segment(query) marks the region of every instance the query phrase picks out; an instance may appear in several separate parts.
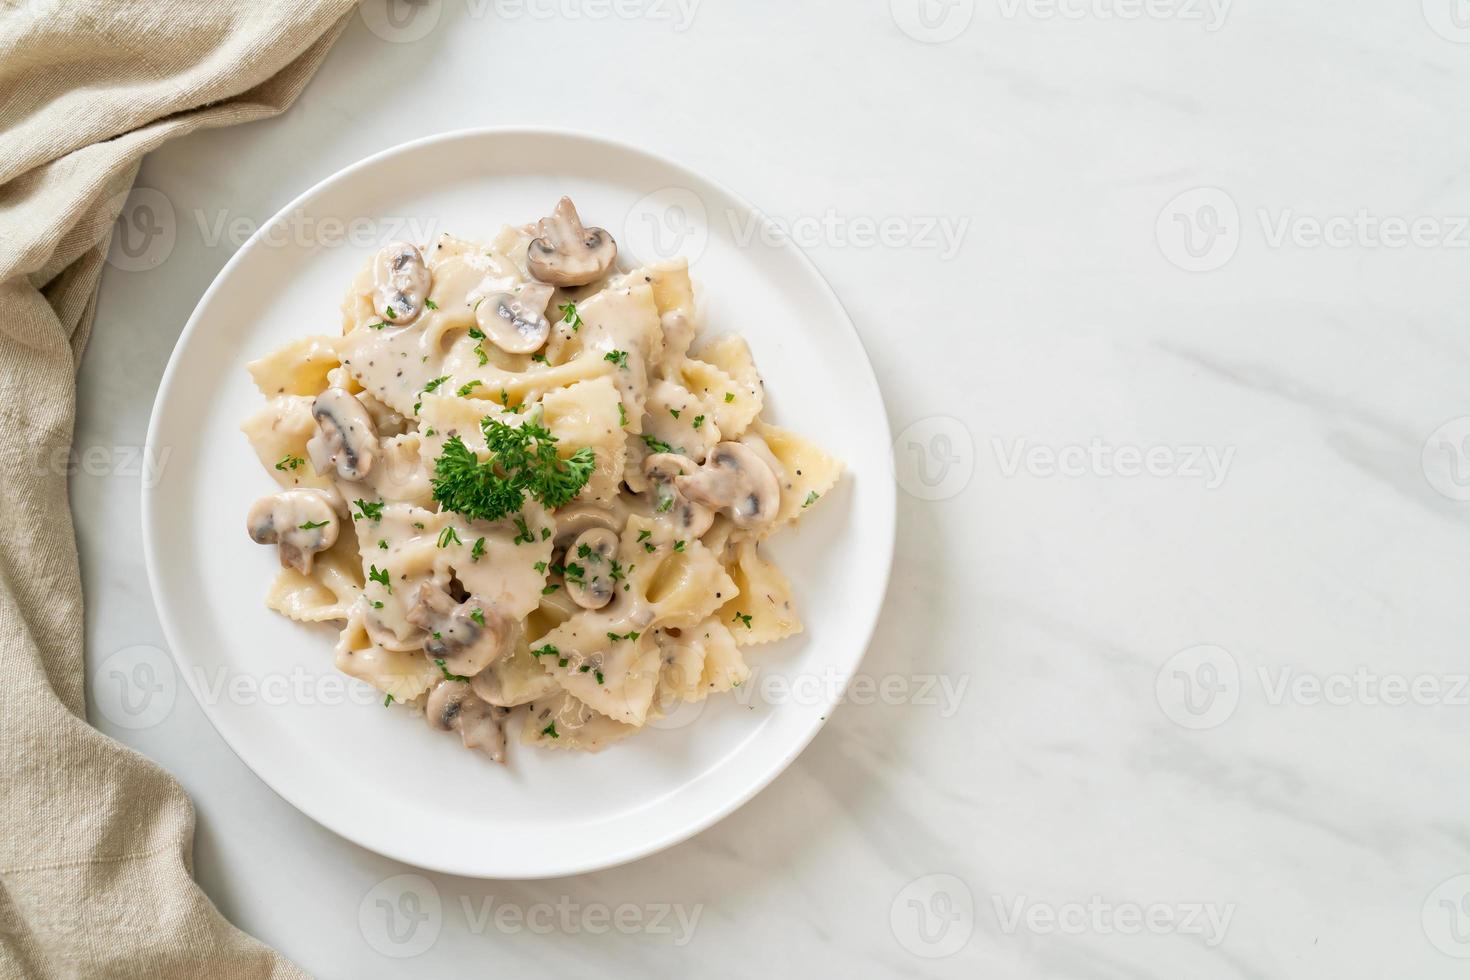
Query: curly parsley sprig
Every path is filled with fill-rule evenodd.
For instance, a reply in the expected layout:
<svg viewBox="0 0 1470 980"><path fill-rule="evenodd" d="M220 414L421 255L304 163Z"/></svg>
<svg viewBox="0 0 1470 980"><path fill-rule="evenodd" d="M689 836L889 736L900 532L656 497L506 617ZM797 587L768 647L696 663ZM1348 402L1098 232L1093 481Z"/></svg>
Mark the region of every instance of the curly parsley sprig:
<svg viewBox="0 0 1470 980"><path fill-rule="evenodd" d="M435 475L432 481L433 497L445 509L473 519L496 521L521 510L526 493L550 510L567 504L585 486L595 467L595 455L589 447L580 448L568 459L559 458L556 438L536 419L528 419L517 427L493 418L485 418L481 424L491 456L483 462L457 435L447 440L435 464Z"/></svg>

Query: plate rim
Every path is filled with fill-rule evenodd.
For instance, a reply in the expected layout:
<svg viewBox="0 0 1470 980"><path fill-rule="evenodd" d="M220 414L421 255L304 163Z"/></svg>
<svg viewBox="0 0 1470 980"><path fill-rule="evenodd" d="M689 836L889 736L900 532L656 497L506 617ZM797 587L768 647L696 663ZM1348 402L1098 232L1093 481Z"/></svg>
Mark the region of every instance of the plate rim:
<svg viewBox="0 0 1470 980"><path fill-rule="evenodd" d="M363 849L414 868L485 880L544 880L594 872L622 866L671 848L710 828L750 801L790 767L832 718L868 653L889 591L896 539L897 510L896 485L890 478L874 489L883 498L877 510L884 520L882 528L867 527L882 551L879 575L879 602L867 610L859 631L861 651L840 686L835 686L813 721L767 769L718 806L710 808L673 831L596 859L534 873L510 873L443 865L362 840L338 820L286 792L249 761L217 721L180 652L180 630L159 599L163 592L155 543L154 503L159 489L145 482L140 495L142 542L151 600L172 659L206 720L237 759L270 791L321 827ZM200 296L172 348L150 410L145 447L157 445L164 407L181 370L180 353L201 328L203 311L241 262L255 251L268 231L320 192L384 160L431 145L469 139L505 139L551 137L579 141L648 160L698 184L710 186L767 222L767 213L727 185L667 155L607 135L569 128L510 124L449 130L399 143L370 154L327 175L289 200L256 230L225 263ZM860 350L882 417L880 462L886 460L888 473L893 474L892 427L871 357L859 331L834 288L805 250L787 236L782 243L800 261L842 320Z"/></svg>

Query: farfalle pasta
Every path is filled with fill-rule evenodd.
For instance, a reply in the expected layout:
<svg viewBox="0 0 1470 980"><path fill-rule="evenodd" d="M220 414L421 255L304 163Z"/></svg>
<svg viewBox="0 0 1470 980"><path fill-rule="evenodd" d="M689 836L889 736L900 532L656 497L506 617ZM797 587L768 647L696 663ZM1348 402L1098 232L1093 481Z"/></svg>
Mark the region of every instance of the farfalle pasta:
<svg viewBox="0 0 1470 980"><path fill-rule="evenodd" d="M249 365L266 404L242 426L277 491L258 499L246 518L250 537L278 550L281 568L265 594L269 607L300 623L341 622L335 666L383 692L385 705L421 712L431 727L459 733L463 743L503 762L507 729L545 748L595 751L628 737L679 705L729 691L750 676L742 651L801 631L789 583L760 548L764 538L790 525L826 494L840 476L840 464L800 436L762 421L765 391L747 344L734 334L701 344L693 287L684 260L622 271L611 234L585 225L565 197L550 216L533 225L505 229L487 246L445 235L428 248L400 242L379 250L348 289L342 335L305 337Z"/></svg>

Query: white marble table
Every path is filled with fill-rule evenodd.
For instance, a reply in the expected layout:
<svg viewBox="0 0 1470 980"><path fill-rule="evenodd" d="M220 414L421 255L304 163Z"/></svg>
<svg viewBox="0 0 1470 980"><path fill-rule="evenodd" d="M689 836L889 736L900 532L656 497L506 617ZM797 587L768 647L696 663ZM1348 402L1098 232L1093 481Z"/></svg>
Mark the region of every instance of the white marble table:
<svg viewBox="0 0 1470 980"><path fill-rule="evenodd" d="M1463 977L1470 959L1470 657L1470 275L1470 7L1462 0L1369 4L1148 0L866 0L862 3L707 0L435 0L412 19L356 18L296 107L277 121L189 137L149 157L139 183L159 193L104 279L95 334L84 367L74 494L87 592L93 715L104 729L168 767L198 803L198 878L230 918L321 976L565 975L931 975L1068 978ZM582 878L507 885L416 873L335 838L276 797L236 760L171 673L142 569L138 457L157 380L191 307L248 232L308 185L372 151L435 131L508 122L576 127L650 146L732 185L790 227L843 297L872 355L898 441L899 539L893 584L857 697L776 784L713 830L650 860ZM118 680L134 663L162 664L160 709L129 716ZM411 911L415 895L426 913L389 930L376 902ZM163 213L160 238L138 238Z"/></svg>

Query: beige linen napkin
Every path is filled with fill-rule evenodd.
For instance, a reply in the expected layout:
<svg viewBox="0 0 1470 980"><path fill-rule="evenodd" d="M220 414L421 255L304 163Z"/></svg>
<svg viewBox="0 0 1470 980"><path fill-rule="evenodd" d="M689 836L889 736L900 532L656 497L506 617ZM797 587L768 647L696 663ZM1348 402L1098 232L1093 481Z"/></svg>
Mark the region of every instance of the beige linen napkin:
<svg viewBox="0 0 1470 980"><path fill-rule="evenodd" d="M299 970L225 921L191 879L193 807L177 783L154 763L90 728L85 720L82 598L65 471L47 462L64 457L72 440L76 368L93 322L97 287L112 227L143 154L178 134L265 118L291 105L350 16L351 0L231 3L226 0L0 0L0 433L0 771L0 977L237 978L302 976Z"/></svg>

